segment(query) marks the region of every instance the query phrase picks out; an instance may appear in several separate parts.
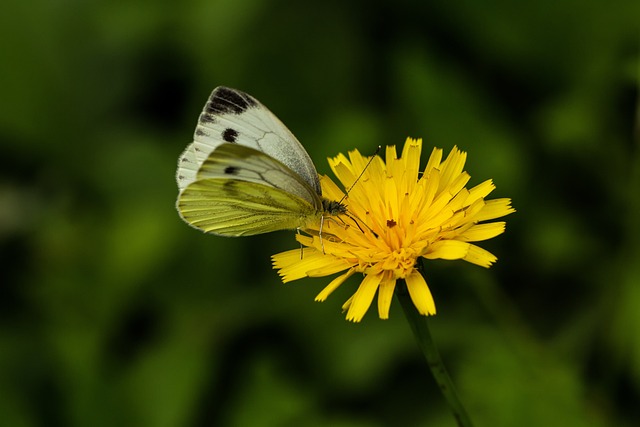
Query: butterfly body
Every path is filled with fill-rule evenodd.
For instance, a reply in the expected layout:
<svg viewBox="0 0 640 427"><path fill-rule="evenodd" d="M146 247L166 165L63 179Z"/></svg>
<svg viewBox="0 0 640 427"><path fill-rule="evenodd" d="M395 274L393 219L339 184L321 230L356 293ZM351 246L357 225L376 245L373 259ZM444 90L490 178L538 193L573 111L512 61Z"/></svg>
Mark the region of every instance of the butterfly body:
<svg viewBox="0 0 640 427"><path fill-rule="evenodd" d="M188 146L180 157L176 179L180 190L176 206L182 218L189 224L208 233L226 236L241 236L265 233L278 230L303 228L322 219L324 215L338 215L346 212L346 207L340 203L323 198L318 176L314 165L304 148L280 120L257 100L244 92L224 87L218 87L213 91L200 116L194 136L194 142Z"/></svg>

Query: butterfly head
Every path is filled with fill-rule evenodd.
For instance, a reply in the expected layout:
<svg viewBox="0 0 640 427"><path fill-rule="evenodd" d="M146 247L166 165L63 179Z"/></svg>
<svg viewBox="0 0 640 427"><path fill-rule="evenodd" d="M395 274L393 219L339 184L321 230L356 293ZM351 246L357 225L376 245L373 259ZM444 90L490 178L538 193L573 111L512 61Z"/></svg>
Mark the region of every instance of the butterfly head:
<svg viewBox="0 0 640 427"><path fill-rule="evenodd" d="M322 201L322 211L325 213L336 216L336 215L347 214L347 207L340 202L327 199L323 198Z"/></svg>

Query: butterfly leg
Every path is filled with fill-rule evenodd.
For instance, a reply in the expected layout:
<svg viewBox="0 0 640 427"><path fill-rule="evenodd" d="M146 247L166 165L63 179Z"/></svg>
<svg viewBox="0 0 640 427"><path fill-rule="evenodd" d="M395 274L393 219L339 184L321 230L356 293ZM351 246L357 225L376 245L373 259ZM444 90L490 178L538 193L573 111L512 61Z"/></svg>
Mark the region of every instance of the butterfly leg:
<svg viewBox="0 0 640 427"><path fill-rule="evenodd" d="M303 246L301 242L300 244L300 258L302 261L303 257ZM300 229L300 227L298 227L297 226L296 231L299 236L301 234Z"/></svg>
<svg viewBox="0 0 640 427"><path fill-rule="evenodd" d="M319 235L319 239L321 244L323 255L326 254L323 241L322 234L324 222L324 215L321 215L320 220Z"/></svg>
<svg viewBox="0 0 640 427"><path fill-rule="evenodd" d="M370 232L377 238L378 236L369 226L358 218L348 214L346 214L355 224L362 233L365 233L364 229L360 226L360 223Z"/></svg>

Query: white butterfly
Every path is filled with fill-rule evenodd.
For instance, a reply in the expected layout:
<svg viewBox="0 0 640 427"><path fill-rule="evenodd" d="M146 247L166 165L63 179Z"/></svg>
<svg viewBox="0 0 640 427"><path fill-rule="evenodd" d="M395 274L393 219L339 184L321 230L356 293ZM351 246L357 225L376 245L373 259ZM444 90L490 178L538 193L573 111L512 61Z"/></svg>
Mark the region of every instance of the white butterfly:
<svg viewBox="0 0 640 427"><path fill-rule="evenodd" d="M225 87L218 87L213 91L200 116L194 135L194 142L189 145L179 158L176 180L180 191L177 202L177 208L182 218L189 224L208 233L226 236L238 236L260 234L278 230L303 228L319 220L321 224L325 215L337 215L346 213L346 207L341 203L323 198L318 175L311 159L301 144L279 119L255 98L241 91Z"/></svg>

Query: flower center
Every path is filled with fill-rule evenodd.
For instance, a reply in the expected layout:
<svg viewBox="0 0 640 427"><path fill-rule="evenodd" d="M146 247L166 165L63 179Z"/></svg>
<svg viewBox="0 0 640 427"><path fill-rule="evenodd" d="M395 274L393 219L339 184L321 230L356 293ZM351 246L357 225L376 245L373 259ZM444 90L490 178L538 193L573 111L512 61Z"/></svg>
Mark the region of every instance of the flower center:
<svg viewBox="0 0 640 427"><path fill-rule="evenodd" d="M411 248L401 248L390 252L382 262L381 269L389 272L393 274L394 278L404 278L412 272L414 271L415 266L418 255L416 251Z"/></svg>

